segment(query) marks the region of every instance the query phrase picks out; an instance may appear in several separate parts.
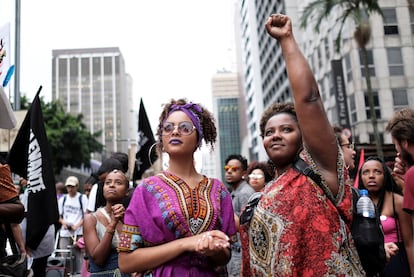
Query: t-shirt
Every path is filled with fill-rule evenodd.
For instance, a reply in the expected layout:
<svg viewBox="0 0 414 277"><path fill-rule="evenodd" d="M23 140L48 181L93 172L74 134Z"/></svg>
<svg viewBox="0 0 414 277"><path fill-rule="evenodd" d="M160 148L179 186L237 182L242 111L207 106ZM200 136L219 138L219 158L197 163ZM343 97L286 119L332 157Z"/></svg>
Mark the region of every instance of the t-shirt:
<svg viewBox="0 0 414 277"><path fill-rule="evenodd" d="M99 182L95 184L92 187L89 197L88 205L87 209L89 212L93 212L97 210L97 209L106 205L106 199L104 198L103 191L103 186L104 186L103 182Z"/></svg>
<svg viewBox="0 0 414 277"><path fill-rule="evenodd" d="M87 210L90 212L95 212L95 206L97 193L98 185L96 182L92 187L89 196Z"/></svg>
<svg viewBox="0 0 414 277"><path fill-rule="evenodd" d="M88 204L88 200L86 195L82 194L81 199L83 212L82 212L79 199L80 194L78 191L74 197L71 197L68 193L63 197L60 198L58 203L59 213L61 217L63 213L63 219L66 223L74 225L79 223L83 218L84 214L86 213L86 209ZM80 227L76 229L75 234L66 229L61 229L60 233L61 237L69 237L72 235L83 235L83 229L81 225ZM65 202L63 207L64 200ZM66 196L66 200L65 200L65 196Z"/></svg>
<svg viewBox="0 0 414 277"><path fill-rule="evenodd" d="M410 214L414 212L414 166L411 166L407 171L404 177L405 183L404 195L403 200L403 209Z"/></svg>
<svg viewBox="0 0 414 277"><path fill-rule="evenodd" d="M255 192L254 190L247 182L243 181L236 189L231 192L233 208L236 215L239 216L242 210L248 202L248 200L253 193Z"/></svg>

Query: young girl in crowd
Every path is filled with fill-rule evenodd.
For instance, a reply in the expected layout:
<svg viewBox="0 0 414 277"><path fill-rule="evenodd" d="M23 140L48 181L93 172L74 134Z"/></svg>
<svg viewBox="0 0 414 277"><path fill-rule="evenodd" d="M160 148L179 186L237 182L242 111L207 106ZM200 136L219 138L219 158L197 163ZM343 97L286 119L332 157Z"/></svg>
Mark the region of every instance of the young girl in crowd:
<svg viewBox="0 0 414 277"><path fill-rule="evenodd" d="M159 138L158 148L169 155L169 164L166 170L156 175L142 180L133 193L131 201L125 214L125 219L119 247L119 264L122 272L138 272L146 276L177 276L181 277L190 276L218 276L230 258L230 240L235 238L236 231L230 194L223 183L216 179L206 177L195 170L194 153L201 145L203 140L212 147L216 140L216 129L211 113L200 105L182 99L166 104L161 114L157 134Z"/></svg>
<svg viewBox="0 0 414 277"><path fill-rule="evenodd" d="M120 170L115 169L107 174L103 186L103 194L106 201L106 205L100 208L95 212L86 215L84 221L84 241L89 262L91 276L105 276L109 277L116 276L130 276L130 274L120 273L118 267L118 256L117 249L119 238L119 234L122 228L122 222L126 208L122 204L127 194L129 187L129 181L125 174Z"/></svg>
<svg viewBox="0 0 414 277"><path fill-rule="evenodd" d="M414 276L414 274L410 274L410 267L414 272L414 266L413 231L409 214L403 211L403 198L401 189L398 187L385 163L379 157L370 157L366 159L359 172L359 189L367 189L370 197L376 206L380 214L381 223L383 227L384 233L385 250L388 262L381 276Z"/></svg>

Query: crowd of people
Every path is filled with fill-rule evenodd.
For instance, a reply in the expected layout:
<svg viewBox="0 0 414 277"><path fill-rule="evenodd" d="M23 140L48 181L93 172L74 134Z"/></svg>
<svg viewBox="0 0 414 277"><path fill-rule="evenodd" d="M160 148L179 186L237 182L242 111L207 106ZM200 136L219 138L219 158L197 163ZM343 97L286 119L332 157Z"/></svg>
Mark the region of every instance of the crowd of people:
<svg viewBox="0 0 414 277"><path fill-rule="evenodd" d="M81 184L76 176L70 176L63 182L56 182L56 193L59 215L59 225L51 225L38 249L28 249L24 243L24 214L27 198L24 193L25 179L15 188L11 183L10 172L5 161L0 164L0 224L11 223L21 252L33 255L35 276L45 276L48 258L54 250L55 234L60 249L72 248L75 258L71 270L84 276L319 276L367 276L361 263L351 232L353 213L353 197L350 171L355 169L356 150L353 143L340 126L332 126L328 119L315 79L308 63L296 43L290 18L282 14L272 14L264 25L267 33L279 43L285 62L294 103L275 103L264 111L259 124L263 145L269 161L249 161L239 153L230 154L224 162L225 182L214 177L201 174L195 167L194 154L204 143L213 150L218 135L213 114L202 105L184 99L172 100L164 105L160 115L157 131L157 150L169 155L167 169L141 180L131 191L127 154L117 152L103 162L98 171ZM357 171L358 189L366 189L379 214L384 235L384 247L387 261L384 269L378 276L414 276L414 109L407 108L395 112L386 127L398 153L391 169L380 157L367 157ZM303 160L320 182L299 170L297 164ZM0 257L5 256L5 240L1 239ZM19 189L23 192L19 199Z"/></svg>

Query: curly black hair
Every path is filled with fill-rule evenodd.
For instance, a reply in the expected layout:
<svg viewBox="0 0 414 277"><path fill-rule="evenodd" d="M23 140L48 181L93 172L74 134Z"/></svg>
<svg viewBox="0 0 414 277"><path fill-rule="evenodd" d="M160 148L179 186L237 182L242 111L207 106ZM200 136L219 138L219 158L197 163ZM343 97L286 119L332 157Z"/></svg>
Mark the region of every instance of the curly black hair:
<svg viewBox="0 0 414 277"><path fill-rule="evenodd" d="M203 109L201 113L193 109L190 110L198 117L200 123L200 127L201 125L203 135L203 139L207 145L209 145L212 151L214 149L214 145L216 141L217 135L217 131L213 114L206 109L202 104L195 103ZM159 123L156 135L158 136L157 147L158 151L162 152L162 125L166 118L167 118L172 105L184 105L190 103L186 98L182 98L177 100L171 98L170 102L163 105L163 109L159 118ZM197 136L201 135L197 133ZM201 145L198 146L201 147Z"/></svg>
<svg viewBox="0 0 414 277"><path fill-rule="evenodd" d="M268 162L266 162L252 161L249 165L247 171L247 175L249 175L253 170L258 169L262 170L264 173L265 181L266 183L270 182L273 178L274 177L274 173L272 167L270 166Z"/></svg>
<svg viewBox="0 0 414 277"><path fill-rule="evenodd" d="M294 104L290 102L286 102L288 103L275 103L265 110L263 114L262 115L260 122L260 135L263 139L264 137L265 131L265 127L269 119L275 115L282 113L285 113L291 115L293 119L297 122L297 117L295 109Z"/></svg>
<svg viewBox="0 0 414 277"><path fill-rule="evenodd" d="M248 166L248 162L246 158L243 156L239 154L230 154L225 160L225 164L226 164L231 160L239 160L242 165L242 169L243 171L247 170Z"/></svg>

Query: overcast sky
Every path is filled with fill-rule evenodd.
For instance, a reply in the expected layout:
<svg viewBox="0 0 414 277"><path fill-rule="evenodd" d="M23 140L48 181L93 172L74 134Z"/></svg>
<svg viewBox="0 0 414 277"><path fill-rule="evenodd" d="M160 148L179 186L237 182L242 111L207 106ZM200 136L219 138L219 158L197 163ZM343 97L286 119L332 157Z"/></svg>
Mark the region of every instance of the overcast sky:
<svg viewBox="0 0 414 277"><path fill-rule="evenodd" d="M139 98L142 96L153 130L158 119L162 104L173 98L185 97L195 102L201 102L212 111L211 100L211 76L222 68L231 69L234 61L234 34L232 4L234 0L174 0L145 1L141 0L121 0L115 1L99 0L21 0L21 54L20 89L31 101L40 85L44 86L41 94L48 102L51 98L51 71L52 49L88 48L95 47L119 47L125 60L126 70L133 78L133 91L135 95L136 110L138 110ZM11 39L14 39L14 0L0 0L0 27L10 21L12 28Z"/></svg>

